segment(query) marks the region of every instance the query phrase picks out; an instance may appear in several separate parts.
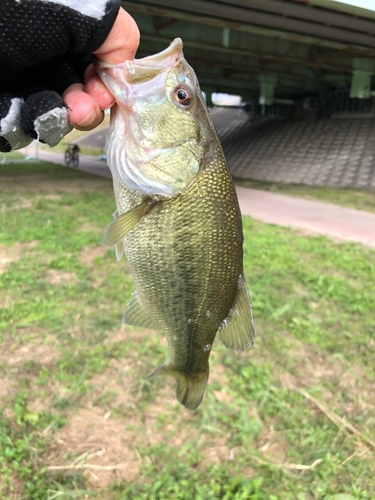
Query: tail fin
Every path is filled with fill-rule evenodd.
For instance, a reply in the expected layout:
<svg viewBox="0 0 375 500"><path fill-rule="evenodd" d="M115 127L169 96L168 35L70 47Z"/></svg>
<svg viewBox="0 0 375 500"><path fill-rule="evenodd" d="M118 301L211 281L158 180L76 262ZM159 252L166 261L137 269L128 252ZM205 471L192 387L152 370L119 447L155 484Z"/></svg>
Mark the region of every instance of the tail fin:
<svg viewBox="0 0 375 500"><path fill-rule="evenodd" d="M196 375L189 376L176 370L173 366L166 362L158 367L150 377L163 372L172 376L177 380L176 394L177 400L186 408L190 410L194 410L198 408L203 398L209 375L208 365L206 371Z"/></svg>
<svg viewBox="0 0 375 500"><path fill-rule="evenodd" d="M193 410L197 409L201 402L203 398L208 379L209 373L208 368L207 371L193 377L189 377L181 373L177 373L175 377L177 381L176 396L179 402L189 410Z"/></svg>

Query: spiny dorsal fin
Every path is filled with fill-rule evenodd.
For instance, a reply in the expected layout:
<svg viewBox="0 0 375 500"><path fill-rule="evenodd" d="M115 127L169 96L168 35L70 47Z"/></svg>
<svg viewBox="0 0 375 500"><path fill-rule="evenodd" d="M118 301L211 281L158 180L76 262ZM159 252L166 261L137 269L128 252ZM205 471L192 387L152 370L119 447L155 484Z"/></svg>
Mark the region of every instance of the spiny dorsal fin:
<svg viewBox="0 0 375 500"><path fill-rule="evenodd" d="M123 323L129 325L138 326L152 329L157 330L157 327L152 319L149 315L140 301L136 292L135 293L133 299L129 302L125 311L123 318Z"/></svg>
<svg viewBox="0 0 375 500"><path fill-rule="evenodd" d="M245 349L250 345L253 345L255 336L251 302L248 290L246 284L245 278L242 274L239 279L239 286L235 301L231 309L227 318L223 321L218 330L221 340L227 348L242 352Z"/></svg>
<svg viewBox="0 0 375 500"><path fill-rule="evenodd" d="M147 214L156 203L147 199L136 207L128 212L124 213L111 223L109 225L106 229L104 236L101 243L106 246L112 247L123 241L125 237L134 227L143 216Z"/></svg>

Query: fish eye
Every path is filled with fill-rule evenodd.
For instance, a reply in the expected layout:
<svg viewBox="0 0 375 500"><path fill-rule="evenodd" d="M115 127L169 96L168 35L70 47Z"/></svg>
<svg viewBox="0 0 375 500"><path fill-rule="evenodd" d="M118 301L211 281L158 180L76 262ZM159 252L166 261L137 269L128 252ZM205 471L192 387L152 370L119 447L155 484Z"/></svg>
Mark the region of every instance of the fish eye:
<svg viewBox="0 0 375 500"><path fill-rule="evenodd" d="M189 105L191 103L192 97L191 93L186 87L180 86L175 89L174 93L174 97L177 102L185 106Z"/></svg>

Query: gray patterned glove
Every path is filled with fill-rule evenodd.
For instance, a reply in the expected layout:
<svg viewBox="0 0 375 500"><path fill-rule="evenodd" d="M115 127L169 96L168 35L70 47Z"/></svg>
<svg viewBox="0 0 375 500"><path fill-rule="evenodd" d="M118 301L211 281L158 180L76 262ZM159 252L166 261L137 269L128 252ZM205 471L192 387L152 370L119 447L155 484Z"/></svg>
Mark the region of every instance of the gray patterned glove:
<svg viewBox="0 0 375 500"><path fill-rule="evenodd" d="M0 5L0 151L5 152L25 147L35 138L54 147L72 128L68 121L68 111L61 97L64 90L74 83L83 83L83 74L90 61L90 54L101 46L107 37L116 19L121 0L1 0Z"/></svg>

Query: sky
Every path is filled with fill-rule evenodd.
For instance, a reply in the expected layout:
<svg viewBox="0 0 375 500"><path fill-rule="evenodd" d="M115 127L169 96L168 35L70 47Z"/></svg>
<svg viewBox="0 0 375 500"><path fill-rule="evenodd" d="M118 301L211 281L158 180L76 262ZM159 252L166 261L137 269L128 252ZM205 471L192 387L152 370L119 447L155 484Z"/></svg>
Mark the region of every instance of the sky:
<svg viewBox="0 0 375 500"><path fill-rule="evenodd" d="M375 0L332 0L335 1L339 1L337 2L364 8L370 10L375 11Z"/></svg>

